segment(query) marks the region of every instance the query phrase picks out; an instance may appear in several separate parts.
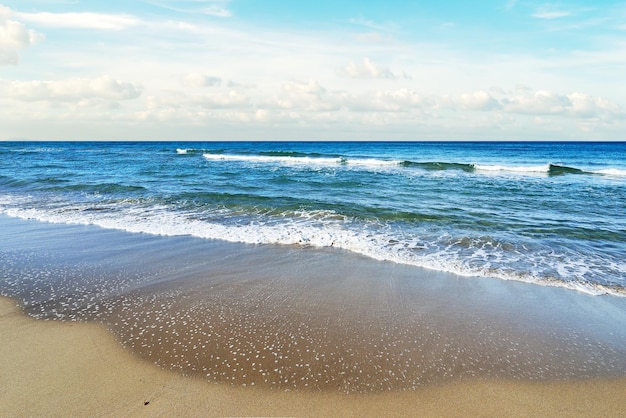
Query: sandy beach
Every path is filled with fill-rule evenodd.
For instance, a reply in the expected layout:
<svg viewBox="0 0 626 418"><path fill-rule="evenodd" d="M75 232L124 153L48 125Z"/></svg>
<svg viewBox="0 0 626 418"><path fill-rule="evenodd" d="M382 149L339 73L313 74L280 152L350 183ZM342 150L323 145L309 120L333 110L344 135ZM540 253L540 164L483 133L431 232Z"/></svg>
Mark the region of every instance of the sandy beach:
<svg viewBox="0 0 626 418"><path fill-rule="evenodd" d="M57 225L0 217L3 232L0 277L6 298L0 299L0 416L524 416L625 416L626 408L625 301L621 298L584 295L570 290L497 280L458 277L362 258L331 249L237 245L184 237L161 237L76 225Z"/></svg>
<svg viewBox="0 0 626 418"><path fill-rule="evenodd" d="M143 361L122 348L106 330L94 324L34 320L22 314L14 301L4 298L0 300L0 331L3 341L0 347L0 416L494 416L625 416L626 406L623 401L626 390L626 379L610 379L545 384L504 381L465 381L424 388L415 391L361 395L349 395L334 393L289 392L251 388L237 388L222 384L214 384L160 369Z"/></svg>

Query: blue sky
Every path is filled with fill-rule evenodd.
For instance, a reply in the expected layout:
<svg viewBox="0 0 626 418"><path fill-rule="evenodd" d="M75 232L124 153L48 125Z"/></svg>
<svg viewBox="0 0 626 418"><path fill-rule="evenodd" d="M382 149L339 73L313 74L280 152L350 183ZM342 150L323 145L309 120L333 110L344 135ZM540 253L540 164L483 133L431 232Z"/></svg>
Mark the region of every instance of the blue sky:
<svg viewBox="0 0 626 418"><path fill-rule="evenodd" d="M184 0L105 1L53 0L0 0L0 138L130 140L314 139L446 140L626 139L626 1L571 1L555 2L512 0L474 2L458 1L388 1Z"/></svg>

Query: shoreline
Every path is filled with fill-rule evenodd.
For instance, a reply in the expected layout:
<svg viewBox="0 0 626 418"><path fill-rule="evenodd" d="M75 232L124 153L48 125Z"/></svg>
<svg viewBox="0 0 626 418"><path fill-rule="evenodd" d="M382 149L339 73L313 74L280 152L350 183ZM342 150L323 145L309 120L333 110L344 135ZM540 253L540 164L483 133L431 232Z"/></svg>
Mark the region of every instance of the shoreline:
<svg viewBox="0 0 626 418"><path fill-rule="evenodd" d="M626 299L580 294L570 290L483 278L463 278L358 257L341 251L241 245L183 237L161 237L76 225L55 225L0 216L4 236L0 246L0 291L14 299L0 297L0 389L0 415L189 416L286 416L526 416L531 415L594 416L626 414L623 396L626 391ZM303 369L303 360L312 364L308 370Z"/></svg>
<svg viewBox="0 0 626 418"><path fill-rule="evenodd" d="M104 327L96 324L36 320L23 314L14 300L2 297L0 301L0 332L4 340L0 348L0 369L2 376L0 391L0 416L173 416L251 416L255 415L276 416L456 416L618 416L626 413L623 397L626 386L626 379L596 379L568 382L537 383L494 380L490 381L468 380L421 388L411 391L359 395L233 387L226 384L215 384L161 369L138 358L120 346Z"/></svg>

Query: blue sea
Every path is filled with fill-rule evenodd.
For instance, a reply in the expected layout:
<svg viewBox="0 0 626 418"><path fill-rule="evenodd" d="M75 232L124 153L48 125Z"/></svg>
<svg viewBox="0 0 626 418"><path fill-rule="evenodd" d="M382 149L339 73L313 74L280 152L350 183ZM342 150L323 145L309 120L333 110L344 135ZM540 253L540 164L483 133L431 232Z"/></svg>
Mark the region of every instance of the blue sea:
<svg viewBox="0 0 626 418"><path fill-rule="evenodd" d="M250 244L310 247L335 247L371 258L472 277L487 277L569 288L595 295L626 296L626 143L522 142L92 142L4 142L0 144L0 215L63 224L85 224L139 233L172 236L190 236Z"/></svg>

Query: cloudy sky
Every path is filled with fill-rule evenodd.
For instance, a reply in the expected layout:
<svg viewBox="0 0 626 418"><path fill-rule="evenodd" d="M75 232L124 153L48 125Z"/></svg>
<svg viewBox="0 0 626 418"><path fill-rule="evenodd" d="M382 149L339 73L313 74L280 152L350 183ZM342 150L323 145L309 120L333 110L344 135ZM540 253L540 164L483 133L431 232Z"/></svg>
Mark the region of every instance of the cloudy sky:
<svg viewBox="0 0 626 418"><path fill-rule="evenodd" d="M485 1L307 0L0 0L0 139L172 140L273 139L483 140L586 139L626 140L626 1L580 1L489 0Z"/></svg>

